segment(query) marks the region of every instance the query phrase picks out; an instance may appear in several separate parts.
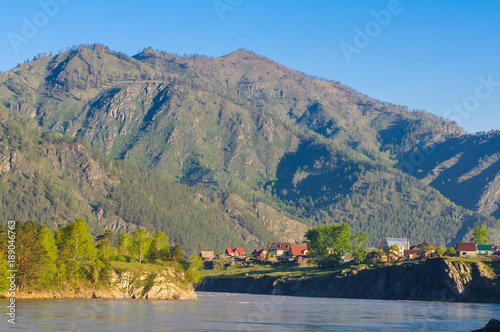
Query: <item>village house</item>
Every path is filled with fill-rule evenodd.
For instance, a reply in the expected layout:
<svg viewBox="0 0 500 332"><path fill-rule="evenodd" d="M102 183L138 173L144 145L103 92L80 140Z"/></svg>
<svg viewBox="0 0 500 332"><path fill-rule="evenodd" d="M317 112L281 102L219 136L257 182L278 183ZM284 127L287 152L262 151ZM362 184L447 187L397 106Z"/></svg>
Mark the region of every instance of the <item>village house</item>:
<svg viewBox="0 0 500 332"><path fill-rule="evenodd" d="M399 253L396 249L392 249L392 248L387 250L387 260L390 261L397 261L399 258Z"/></svg>
<svg viewBox="0 0 500 332"><path fill-rule="evenodd" d="M393 245L397 245L399 249L399 251L398 255L400 256L404 256L404 250L406 250L410 249L410 245L409 240L408 238L386 238L383 245L383 250L387 252Z"/></svg>
<svg viewBox="0 0 500 332"><path fill-rule="evenodd" d="M267 249L254 249L254 251L252 253L253 258L261 260L265 260L267 256L267 254L269 250Z"/></svg>
<svg viewBox="0 0 500 332"><path fill-rule="evenodd" d="M227 248L225 252L226 255L232 257L238 257L246 255L243 248Z"/></svg>
<svg viewBox="0 0 500 332"><path fill-rule="evenodd" d="M367 261L375 261L380 260L381 257L377 251L378 250L372 250L368 252L366 258Z"/></svg>
<svg viewBox="0 0 500 332"><path fill-rule="evenodd" d="M475 257L476 255L477 248L475 243L459 242L458 242L455 247L456 255L459 257Z"/></svg>
<svg viewBox="0 0 500 332"><path fill-rule="evenodd" d="M415 249L416 248L412 249L406 249L403 251L403 255L405 259L407 259L411 260L419 257L419 249ZM412 246L415 247L417 246Z"/></svg>
<svg viewBox="0 0 500 332"><path fill-rule="evenodd" d="M275 257L282 257L290 250L291 246L292 245L288 242L273 242L273 244L271 246L270 251L274 253Z"/></svg>
<svg viewBox="0 0 500 332"><path fill-rule="evenodd" d="M493 247L491 244L483 245L479 245L478 243L477 248L476 255L483 256L488 256L493 254Z"/></svg>
<svg viewBox="0 0 500 332"><path fill-rule="evenodd" d="M417 249L421 249L427 247L434 247L435 250L438 247L432 242L428 242L426 241L422 243L417 246Z"/></svg>
<svg viewBox="0 0 500 332"><path fill-rule="evenodd" d="M208 262L212 261L215 257L214 252L212 251L201 251L200 254L200 256L204 262Z"/></svg>
<svg viewBox="0 0 500 332"><path fill-rule="evenodd" d="M354 261L354 258L352 257L342 257L339 262L339 263L343 264L348 263L350 263Z"/></svg>
<svg viewBox="0 0 500 332"><path fill-rule="evenodd" d="M306 258L309 252L307 246L293 246L293 244L290 248L290 250L286 253L286 257L291 260L298 260L300 256L302 262L303 260L304 262L304 258Z"/></svg>

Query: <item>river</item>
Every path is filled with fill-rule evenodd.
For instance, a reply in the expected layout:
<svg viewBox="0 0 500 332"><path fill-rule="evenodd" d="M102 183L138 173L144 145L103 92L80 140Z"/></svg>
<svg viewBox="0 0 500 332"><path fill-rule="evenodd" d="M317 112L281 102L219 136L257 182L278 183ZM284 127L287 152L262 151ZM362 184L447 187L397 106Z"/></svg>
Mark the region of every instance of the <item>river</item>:
<svg viewBox="0 0 500 332"><path fill-rule="evenodd" d="M217 331L408 331L468 331L482 327L492 318L500 318L500 304L478 304L344 299L238 294L198 292L199 301L123 300L17 300L16 305L16 330L25 331ZM0 323L0 330L4 331L14 326L7 323L6 306L8 302L1 299L2 317Z"/></svg>

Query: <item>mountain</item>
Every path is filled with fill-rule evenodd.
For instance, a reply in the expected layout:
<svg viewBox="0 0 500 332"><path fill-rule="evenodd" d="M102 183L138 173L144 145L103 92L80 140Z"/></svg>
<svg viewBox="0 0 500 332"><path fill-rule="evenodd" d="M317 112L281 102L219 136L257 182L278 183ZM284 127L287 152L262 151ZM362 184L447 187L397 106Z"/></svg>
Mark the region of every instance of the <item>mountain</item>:
<svg viewBox="0 0 500 332"><path fill-rule="evenodd" d="M427 148L421 148L405 155L400 163L401 168L435 188L452 201L463 207L500 218L500 210L498 206L500 202L500 132L494 131L475 135L463 135L459 137L453 138ZM407 167L408 160L414 160L414 166Z"/></svg>
<svg viewBox="0 0 500 332"><path fill-rule="evenodd" d="M294 242L301 240L308 227L289 218L263 203L252 205L236 195L222 196L211 190L191 188L174 182L158 172L116 161L87 146L82 140L43 130L0 107L0 209L5 220L36 220L53 229L82 217L86 219L96 235L102 234L105 228L112 229L116 232L126 231L130 232L142 226L152 231L161 230L168 234L173 243L179 243L190 255L207 248L222 252L226 246L250 248L270 241L274 236L285 234L287 240Z"/></svg>
<svg viewBox="0 0 500 332"><path fill-rule="evenodd" d="M442 245L468 237L474 225L485 222L492 230L492 238L499 237L498 220L487 215L496 211L495 181L492 176L470 177L468 183L476 187L474 200L483 204L470 206L469 190L459 192L425 179L442 157L429 152L465 144L464 148L481 151L481 147L463 143L480 137L467 134L455 124L422 111L408 111L406 107L375 100L337 82L320 80L292 70L252 52L240 50L219 58L200 56L182 56L146 49L132 58L101 45L83 45L56 55L43 56L0 75L0 101L14 113L37 123L41 128L81 139L113 159L124 161L126 166L133 165L151 170L187 190L208 190L218 197L217 205L227 217L222 224L230 226L233 235L250 243L263 245L265 237L274 239L280 236L281 228L262 214L270 208L295 230L322 224L349 222L354 231L366 230L371 244L377 244L386 236L409 236L412 241L432 240ZM414 161L415 150L427 152L423 165ZM473 167L486 167L478 158L472 159ZM499 165L493 162L487 168L492 175ZM131 224L149 226L146 221L130 220ZM103 206L106 217L113 207Z"/></svg>

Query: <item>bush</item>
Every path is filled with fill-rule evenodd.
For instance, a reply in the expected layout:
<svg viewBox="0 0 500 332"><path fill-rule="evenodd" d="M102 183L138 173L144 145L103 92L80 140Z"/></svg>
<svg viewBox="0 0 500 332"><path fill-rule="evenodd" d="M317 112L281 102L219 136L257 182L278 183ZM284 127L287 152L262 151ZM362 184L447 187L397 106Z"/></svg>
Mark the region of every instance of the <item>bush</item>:
<svg viewBox="0 0 500 332"><path fill-rule="evenodd" d="M435 255L441 256L442 255L446 252L444 248L440 247L438 247L435 251L435 253L434 251Z"/></svg>
<svg viewBox="0 0 500 332"><path fill-rule="evenodd" d="M129 261L126 256L119 254L117 254L115 258L115 261L123 262L127 262Z"/></svg>
<svg viewBox="0 0 500 332"><path fill-rule="evenodd" d="M456 252L454 248L452 247L448 248L447 247L445 254L446 255L451 256L455 256L456 254Z"/></svg>

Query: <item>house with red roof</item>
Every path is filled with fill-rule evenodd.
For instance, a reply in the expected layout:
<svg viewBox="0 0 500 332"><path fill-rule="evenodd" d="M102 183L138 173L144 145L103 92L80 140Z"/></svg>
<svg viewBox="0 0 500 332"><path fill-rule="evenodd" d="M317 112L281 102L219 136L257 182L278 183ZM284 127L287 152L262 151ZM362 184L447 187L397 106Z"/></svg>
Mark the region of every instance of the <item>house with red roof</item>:
<svg viewBox="0 0 500 332"><path fill-rule="evenodd" d="M456 255L459 257L475 257L476 255L477 248L475 243L462 242L458 242L455 247Z"/></svg>
<svg viewBox="0 0 500 332"><path fill-rule="evenodd" d="M290 249L287 254L287 256L291 258L295 258L301 256L301 257L305 257L307 256L309 252L307 246L296 246L292 245L290 248Z"/></svg>
<svg viewBox="0 0 500 332"><path fill-rule="evenodd" d="M415 250L416 246L414 246L415 248L413 249L406 249L403 251L403 255L405 259L414 259L418 257L419 255L419 251L420 250L416 249Z"/></svg>
<svg viewBox="0 0 500 332"><path fill-rule="evenodd" d="M308 256L309 252L307 246L297 246L291 245L289 250L286 254L286 258L290 260L294 260L304 262L308 260Z"/></svg>
<svg viewBox="0 0 500 332"><path fill-rule="evenodd" d="M268 252L268 249L254 249L253 253L252 251L252 255L255 259L264 260L265 260Z"/></svg>
<svg viewBox="0 0 500 332"><path fill-rule="evenodd" d="M244 256L245 254L245 252L243 248L226 248L225 254L231 257L235 257Z"/></svg>

